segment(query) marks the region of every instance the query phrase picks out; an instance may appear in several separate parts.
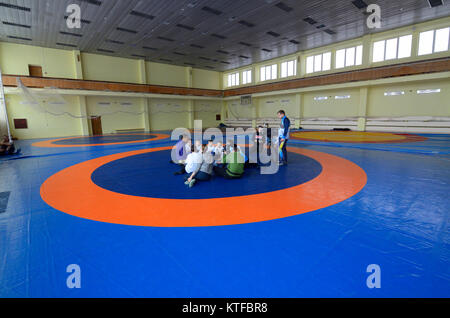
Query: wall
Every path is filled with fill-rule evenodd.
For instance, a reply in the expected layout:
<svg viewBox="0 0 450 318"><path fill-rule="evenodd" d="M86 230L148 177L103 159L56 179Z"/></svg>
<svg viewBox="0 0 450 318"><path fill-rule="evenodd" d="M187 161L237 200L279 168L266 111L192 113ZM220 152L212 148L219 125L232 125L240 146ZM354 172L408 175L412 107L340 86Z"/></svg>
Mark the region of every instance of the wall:
<svg viewBox="0 0 450 318"><path fill-rule="evenodd" d="M359 89L347 89L343 90L337 90L314 92L304 94L303 101L304 102L302 118L323 117L350 117L358 115L359 97ZM336 100L334 96L343 96L345 95L350 95L349 99ZM315 100L314 98L320 96L327 96L329 100Z"/></svg>
<svg viewBox="0 0 450 318"><path fill-rule="evenodd" d="M3 74L21 75L28 76L29 72L28 65L36 65L41 66L45 77L75 78L72 60L72 51L62 50L10 43L0 42L0 65Z"/></svg>
<svg viewBox="0 0 450 318"><path fill-rule="evenodd" d="M192 74L193 80L192 87L197 88L218 89L222 89L221 86L221 77L222 77L221 73L213 71L202 70L198 69L192 69L193 75Z"/></svg>
<svg viewBox="0 0 450 318"><path fill-rule="evenodd" d="M37 105L33 105L27 104L25 99L18 95L11 95L7 97L9 121L13 136L22 139L28 139L39 138L36 136L42 136L42 138L56 137L75 136L82 134L81 124L79 119L71 117L67 115L55 116L46 113ZM44 105L45 109L54 113L59 113L68 112L75 115L80 115L80 109L78 104L77 97L64 96L66 105ZM14 129L14 119L19 119L26 118L28 123L28 129Z"/></svg>
<svg viewBox="0 0 450 318"><path fill-rule="evenodd" d="M131 129L144 129L143 114L140 114L144 111L139 98L101 97L86 97L88 114L92 116L101 116L103 134L114 133L118 130ZM132 104L130 105L122 106L121 103ZM110 103L110 105L103 105L100 103Z"/></svg>
<svg viewBox="0 0 450 318"><path fill-rule="evenodd" d="M184 127L189 128L189 122L187 114L190 111L188 106L188 102L183 100L150 99L150 126L152 131L156 131L169 130L180 127Z"/></svg>
<svg viewBox="0 0 450 318"><path fill-rule="evenodd" d="M195 115L194 116L195 120L202 120L203 128L210 128L217 127L224 120L216 120L216 115L221 115L222 101L195 101L194 104Z"/></svg>
<svg viewBox="0 0 450 318"><path fill-rule="evenodd" d="M83 76L85 80L109 81L131 83L139 83L138 68L137 60L109 56L85 53L82 53L81 56L83 72Z"/></svg>
<svg viewBox="0 0 450 318"><path fill-rule="evenodd" d="M370 89L368 101L368 117L390 117L413 116L450 116L450 80L445 80L433 81L408 85L381 86ZM441 88L441 93L418 95L416 91L419 89L436 89ZM384 96L385 91L404 91L406 95L394 96Z"/></svg>
<svg viewBox="0 0 450 318"><path fill-rule="evenodd" d="M147 82L148 84L170 86L188 87L187 81L186 72L186 67L163 64L159 63L147 62L146 64Z"/></svg>

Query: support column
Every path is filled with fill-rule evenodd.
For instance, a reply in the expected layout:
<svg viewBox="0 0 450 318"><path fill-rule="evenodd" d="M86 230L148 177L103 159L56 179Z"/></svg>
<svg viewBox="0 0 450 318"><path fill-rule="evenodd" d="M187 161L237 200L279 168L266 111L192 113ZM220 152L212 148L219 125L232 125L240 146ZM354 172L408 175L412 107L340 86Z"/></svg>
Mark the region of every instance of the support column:
<svg viewBox="0 0 450 318"><path fill-rule="evenodd" d="M221 114L221 122L224 123L225 123L225 122L228 118L228 105L227 101L222 101Z"/></svg>
<svg viewBox="0 0 450 318"><path fill-rule="evenodd" d="M140 100L141 106L142 104L143 118L144 130L147 132L151 131L150 118L150 112L149 99L147 98L141 98ZM146 64L145 60L138 60L138 67L139 83L142 84L147 84L147 77Z"/></svg>
<svg viewBox="0 0 450 318"><path fill-rule="evenodd" d="M301 93L297 93L295 96L295 105L297 105L298 113L298 119L295 120L295 126L296 128L300 128L301 126L301 121L303 117L303 94Z"/></svg>
<svg viewBox="0 0 450 318"><path fill-rule="evenodd" d="M252 114L252 127L256 128L257 124L257 119L259 118L260 114L260 98L259 98L255 100L252 100L252 107L253 105Z"/></svg>
<svg viewBox="0 0 450 318"><path fill-rule="evenodd" d="M81 131L83 136L87 136L91 135L91 131L90 122L88 116L86 98L85 96L78 96L80 111L80 116L84 116L81 120Z"/></svg>
<svg viewBox="0 0 450 318"><path fill-rule="evenodd" d="M371 35L366 35L362 37L363 53L362 63L361 67L370 67L371 63L371 51L372 53L371 44Z"/></svg>
<svg viewBox="0 0 450 318"><path fill-rule="evenodd" d="M368 89L369 88L365 87L364 88L360 88L360 100L358 110L358 117L359 115L358 122L358 131L365 131L366 127L367 106L368 96Z"/></svg>
<svg viewBox="0 0 450 318"><path fill-rule="evenodd" d="M91 135L90 119L88 118L87 103L85 96L78 96L79 103L79 107L80 115L83 116L80 120L81 129L81 133L83 136L87 136ZM83 80L83 71L81 58L81 54L79 50L72 51L72 56L74 71L74 76L76 79Z"/></svg>
<svg viewBox="0 0 450 318"><path fill-rule="evenodd" d="M188 100L188 128L193 129L194 127L195 113L195 109L194 102L192 99ZM185 69L185 73L186 87L188 88L192 88L192 67L186 67Z"/></svg>

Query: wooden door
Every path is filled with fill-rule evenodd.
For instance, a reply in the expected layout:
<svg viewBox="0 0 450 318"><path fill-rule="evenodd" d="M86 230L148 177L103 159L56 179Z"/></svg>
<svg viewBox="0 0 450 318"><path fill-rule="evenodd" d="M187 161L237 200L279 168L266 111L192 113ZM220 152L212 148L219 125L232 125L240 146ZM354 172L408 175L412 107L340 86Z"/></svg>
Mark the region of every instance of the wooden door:
<svg viewBox="0 0 450 318"><path fill-rule="evenodd" d="M101 117L100 116L91 119L92 128L92 132L94 136L97 135L101 135L103 134L102 129Z"/></svg>
<svg viewBox="0 0 450 318"><path fill-rule="evenodd" d="M34 77L43 77L42 68L41 66L29 65L29 76Z"/></svg>

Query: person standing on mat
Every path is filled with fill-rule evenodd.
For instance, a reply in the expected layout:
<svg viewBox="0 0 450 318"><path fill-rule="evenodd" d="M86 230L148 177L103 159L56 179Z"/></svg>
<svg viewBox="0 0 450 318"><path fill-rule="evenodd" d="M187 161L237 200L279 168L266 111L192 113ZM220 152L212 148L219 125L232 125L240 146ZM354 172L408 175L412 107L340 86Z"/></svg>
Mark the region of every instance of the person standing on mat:
<svg viewBox="0 0 450 318"><path fill-rule="evenodd" d="M279 110L277 114L278 114L278 116L281 121L279 130L279 134L278 138L279 138L280 165L287 165L287 152L286 148L287 142L289 138L290 126L290 121L288 117L286 115L284 110Z"/></svg>

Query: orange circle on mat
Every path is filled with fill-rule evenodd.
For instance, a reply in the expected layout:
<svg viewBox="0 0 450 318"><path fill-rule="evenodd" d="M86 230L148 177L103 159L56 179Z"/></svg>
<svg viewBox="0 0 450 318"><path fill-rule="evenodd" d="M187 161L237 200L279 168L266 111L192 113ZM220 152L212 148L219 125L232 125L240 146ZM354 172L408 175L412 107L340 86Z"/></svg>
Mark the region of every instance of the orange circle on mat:
<svg viewBox="0 0 450 318"><path fill-rule="evenodd" d="M291 133L292 137L295 139L313 141L326 141L333 142L356 143L390 143L401 142L422 141L427 139L421 136L408 134L399 134L393 133L375 132L333 131L308 131L306 132L295 132Z"/></svg>
<svg viewBox="0 0 450 318"><path fill-rule="evenodd" d="M169 135L163 134L150 133L148 134L119 134L122 136L146 135L156 136L148 139L134 141L118 142L107 143L97 144L82 144L72 145L54 144L54 142L65 140L68 140L80 138L87 138L100 137L98 136L94 136L72 137L55 139L37 142L32 144L32 146L39 147L51 148L68 147L76 147L99 146L105 146L123 144L139 143L141 142L154 141L169 138ZM101 135L104 136L118 136L116 135Z"/></svg>
<svg viewBox="0 0 450 318"><path fill-rule="evenodd" d="M122 194L110 191L100 187L91 180L91 174L98 168L110 162L123 158L140 154L171 149L171 146L120 153L89 160L67 168L53 175L44 182L40 191L42 199L53 208L71 215L92 220L110 223L140 226L167 227L190 227L215 226L250 223L277 219L296 215L327 207L345 200L359 192L366 185L367 177L362 168L350 161L333 155L306 149L288 148L289 151L301 154L317 160L322 166L322 172L315 178L305 183L288 188L267 193L222 198L202 199L169 199L142 197Z"/></svg>

